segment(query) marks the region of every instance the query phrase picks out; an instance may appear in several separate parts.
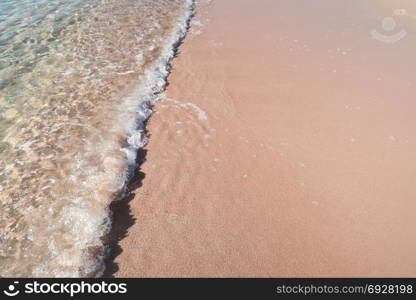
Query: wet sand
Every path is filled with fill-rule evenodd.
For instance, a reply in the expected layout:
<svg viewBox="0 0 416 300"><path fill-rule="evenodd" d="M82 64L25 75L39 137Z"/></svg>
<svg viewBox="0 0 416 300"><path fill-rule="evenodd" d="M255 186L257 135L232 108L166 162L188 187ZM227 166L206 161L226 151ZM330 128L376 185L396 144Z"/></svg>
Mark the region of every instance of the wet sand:
<svg viewBox="0 0 416 300"><path fill-rule="evenodd" d="M380 23L384 16L393 16L393 9L405 8L411 13L410 1L381 1L376 8L373 1L282 1L214 0L210 5L199 8L197 16L205 25L199 35L194 34L202 27L195 21L174 62L165 97L154 106L156 112L148 123L150 141L146 148L146 161L141 165L139 186L133 190L134 197L115 209L115 234L119 235L110 274L118 277L191 276L416 276L416 217L416 174L415 101L416 83L412 61L416 48L413 36L416 21L409 16L394 16L398 26L389 35L405 27L408 35L396 43L385 43L371 38L370 30L384 31Z"/></svg>

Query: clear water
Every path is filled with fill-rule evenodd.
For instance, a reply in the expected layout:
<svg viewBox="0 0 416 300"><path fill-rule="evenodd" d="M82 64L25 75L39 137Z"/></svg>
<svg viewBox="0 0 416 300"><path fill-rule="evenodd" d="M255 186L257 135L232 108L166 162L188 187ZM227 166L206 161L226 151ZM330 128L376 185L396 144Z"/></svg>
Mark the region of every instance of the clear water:
<svg viewBox="0 0 416 300"><path fill-rule="evenodd" d="M142 129L143 122L150 114L149 104L164 87L168 63L173 54L173 46L185 32L192 8L192 0L0 0L0 276L100 276L103 271L103 259L106 251L104 238L111 225L108 205L121 195L135 159L137 149L146 142Z"/></svg>

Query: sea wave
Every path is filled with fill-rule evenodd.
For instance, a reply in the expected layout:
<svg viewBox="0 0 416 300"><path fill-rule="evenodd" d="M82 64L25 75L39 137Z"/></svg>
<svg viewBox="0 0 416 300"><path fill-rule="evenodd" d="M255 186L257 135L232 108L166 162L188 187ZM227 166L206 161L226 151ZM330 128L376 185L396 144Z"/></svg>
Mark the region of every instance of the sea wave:
<svg viewBox="0 0 416 300"><path fill-rule="evenodd" d="M152 112L151 105L165 88L171 60L180 41L185 36L194 8L194 0L171 0L74 1L72 15L66 15L60 8L61 0L35 2L28 0L21 3L31 5L27 18L35 7L49 12L28 22L32 26L20 26L21 22L4 23L0 26L18 26L17 34L0 37L0 56L6 58L0 66L3 81L0 91L0 126L3 130L0 136L0 242L1 276L70 277L101 276L105 270L104 262L109 250L105 238L111 227L111 212L109 208L112 201L121 201L126 193L126 186L136 167L136 152L146 144L145 122ZM30 36L35 23L46 29ZM14 7L10 15L15 15L19 7Z"/></svg>

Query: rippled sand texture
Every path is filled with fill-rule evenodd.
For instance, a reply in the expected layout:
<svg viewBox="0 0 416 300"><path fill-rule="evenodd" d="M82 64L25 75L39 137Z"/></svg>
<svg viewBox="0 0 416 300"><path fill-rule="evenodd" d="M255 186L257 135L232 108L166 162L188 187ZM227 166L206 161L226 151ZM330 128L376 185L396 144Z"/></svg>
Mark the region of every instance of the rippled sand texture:
<svg viewBox="0 0 416 300"><path fill-rule="evenodd" d="M416 276L416 217L416 127L415 28L415 1L329 0L304 0L288 1L266 0L213 0L207 10L200 10L196 19L205 24L200 35L187 37L173 66L165 98L154 106L155 112L147 127L151 135L147 148L146 162L139 169L145 176L135 198L129 203L134 222L119 245L123 250L115 260L118 267L117 276L367 276ZM389 37L405 29L408 35L396 43L387 43L371 38L373 29ZM390 32L382 27L383 17L393 17L397 24ZM406 9L407 15L394 15L395 9ZM201 30L196 21L191 30Z"/></svg>
<svg viewBox="0 0 416 300"><path fill-rule="evenodd" d="M171 55L173 44L184 31L190 10L191 1L146 0L138 1L127 0L9 1L0 3L0 221L0 276L93 276L102 273L103 243L101 239L108 230L110 221L108 208L109 202L121 194L128 172L128 164L134 162L135 152L145 141L139 124L151 113L145 104L163 87L167 61Z"/></svg>

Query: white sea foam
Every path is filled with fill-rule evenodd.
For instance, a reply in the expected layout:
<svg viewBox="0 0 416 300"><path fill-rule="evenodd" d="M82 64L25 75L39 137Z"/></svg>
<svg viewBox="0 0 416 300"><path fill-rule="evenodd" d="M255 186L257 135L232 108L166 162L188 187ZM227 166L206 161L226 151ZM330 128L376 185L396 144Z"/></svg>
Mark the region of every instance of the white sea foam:
<svg viewBox="0 0 416 300"><path fill-rule="evenodd" d="M12 187L12 172L23 172L18 178L25 185L25 176L32 175L37 185L36 193L19 194L19 202L11 208L6 204L14 202L13 193L7 193L1 204L5 206L3 212L15 213L16 223L10 218L10 214L2 215L0 221L6 220L7 225L0 234L0 239L11 242L0 247L0 258L7 258L0 275L5 276L65 277L102 276L105 268L104 259L109 254L105 238L111 228L111 222L109 205L112 201L121 199L126 190L126 185L136 167L136 157L138 150L146 144L145 122L152 112L151 105L164 89L169 71L169 62L173 57L178 41L186 35L188 22L192 16L194 0L184 0L180 2L160 2L167 6L172 3L178 12L179 3L183 3L183 7L168 35L162 38L155 36L158 47L147 46L144 51L159 51L157 57L150 60L139 48L135 58L137 64L146 66L137 79L138 84L120 101L102 103L101 111L97 111L96 123L79 123L79 115L37 128L20 127L16 126L6 132L7 146L16 149L21 148L28 155L35 150L41 153L42 157L33 164L23 158L15 159L0 166L0 176L7 178L1 182L0 191ZM68 148L56 147L64 153L54 152L47 152L49 143L45 143L46 135L58 136L54 143L69 140L75 136L74 132L88 132L88 136L81 134L74 141L83 145L72 152L67 153ZM132 76L136 73L129 68L116 71L114 64L100 64L100 70L107 69L111 74L106 77ZM81 73L81 66L73 65L60 73L66 75L54 78L53 86L63 81L65 76ZM61 106L56 102L50 101L47 112L61 109L69 112L71 107ZM96 57L91 56L85 47L82 60L87 65L97 61ZM78 79L92 81L97 80L94 72L85 72ZM57 154L66 155L63 160L53 160L47 158ZM36 133L42 140L34 138L23 140L32 133ZM97 43L92 49L107 49L108 45L101 45ZM67 103L77 92L65 95ZM90 105L85 96L85 102L79 101L78 105ZM108 124L98 128L94 127L103 124L106 116ZM43 177L36 176L42 167ZM43 116L39 114L32 117L40 120ZM156 24L158 20L148 20Z"/></svg>
<svg viewBox="0 0 416 300"><path fill-rule="evenodd" d="M146 69L144 74L139 77L139 84L129 96L125 97L121 107L119 119L124 128L121 130L126 133L128 145L120 150L126 154L127 163L126 168L114 176L112 191L118 191L123 190L132 172L132 168L136 167L135 162L138 149L144 146L147 141L147 137L144 132L144 128L145 122L152 113L150 106L164 89L166 84L166 79L169 73L169 62L173 58L176 44L186 33L188 21L191 17L193 6L193 0L186 0L186 8L185 12L177 21L177 27L165 41L165 46L158 60ZM80 244L92 244L97 245L101 244L100 238L108 231L111 224L107 211L101 212L98 216L96 211L91 211L90 215L84 210L77 210L73 209L67 214L67 218L72 219L78 219L80 224L89 224L90 229L80 228L83 226L79 226L75 229L79 238L86 237ZM95 276L101 276L104 271L103 257L98 258L94 255L88 255L81 264L86 273L91 273L92 269ZM188 104L199 110L200 119L206 119L205 113L196 106L191 104ZM63 261L72 255L62 255ZM73 274L78 276L83 274ZM91 215L95 215L92 219Z"/></svg>
<svg viewBox="0 0 416 300"><path fill-rule="evenodd" d="M188 102L180 105L182 107L192 107L198 114L198 119L201 120L207 120L207 115L205 111L200 108L200 107L193 103Z"/></svg>

